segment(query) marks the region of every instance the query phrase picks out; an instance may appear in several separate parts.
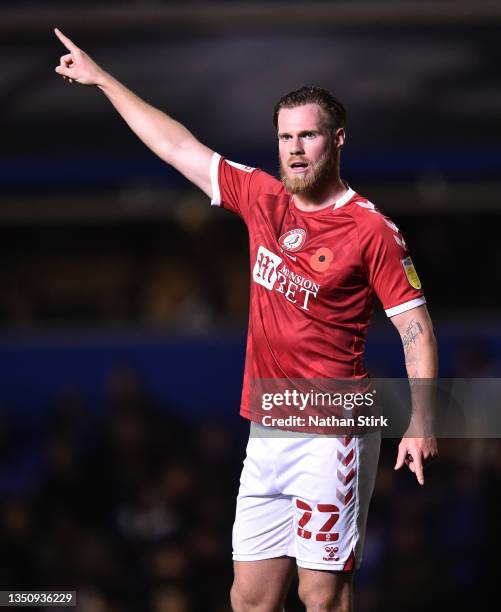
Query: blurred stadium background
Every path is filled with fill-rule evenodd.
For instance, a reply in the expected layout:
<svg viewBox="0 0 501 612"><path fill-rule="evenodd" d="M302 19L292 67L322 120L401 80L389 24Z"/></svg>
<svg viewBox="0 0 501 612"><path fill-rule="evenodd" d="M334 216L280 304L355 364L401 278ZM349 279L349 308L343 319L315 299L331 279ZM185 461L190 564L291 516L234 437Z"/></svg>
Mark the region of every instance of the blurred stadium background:
<svg viewBox="0 0 501 612"><path fill-rule="evenodd" d="M98 90L65 84L53 71L63 50L51 31L56 25L103 66L141 96L186 124L202 141L230 159L276 172L276 149L271 110L280 95L304 84L319 84L335 92L348 107L348 139L343 155L343 178L392 217L407 238L434 318L441 356L441 376L499 377L501 358L501 321L499 310L501 159L500 3L483 0L262 2L163 1L83 2L20 1L0 7L0 247L3 271L0 286L0 589L78 589L79 609L89 612L152 612L229 611L227 592L231 582L230 531L247 427L238 417L248 300L247 240L244 225L225 211L211 210L205 197L143 148ZM368 531L365 560L356 582L358 612L469 610L496 586L499 527L497 498L501 477L501 450L497 440L446 441L422 491L407 473L392 473L397 441L385 441ZM400 342L392 325L378 312L368 342L368 369L378 376L404 376ZM288 610L302 610L292 595Z"/></svg>

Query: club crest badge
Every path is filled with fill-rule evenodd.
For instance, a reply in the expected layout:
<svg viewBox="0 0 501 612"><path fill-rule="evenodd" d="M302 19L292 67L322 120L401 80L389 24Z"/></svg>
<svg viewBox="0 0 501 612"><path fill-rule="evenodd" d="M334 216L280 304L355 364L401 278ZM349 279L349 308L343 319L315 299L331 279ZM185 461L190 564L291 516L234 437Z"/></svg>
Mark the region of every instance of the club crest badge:
<svg viewBox="0 0 501 612"><path fill-rule="evenodd" d="M421 289L421 282L416 271L410 256L407 256L401 260L408 281L413 288L417 289Z"/></svg>
<svg viewBox="0 0 501 612"><path fill-rule="evenodd" d="M299 228L289 230L289 231L281 235L278 241L281 248L286 251L293 252L299 251L304 245L306 241L306 230Z"/></svg>

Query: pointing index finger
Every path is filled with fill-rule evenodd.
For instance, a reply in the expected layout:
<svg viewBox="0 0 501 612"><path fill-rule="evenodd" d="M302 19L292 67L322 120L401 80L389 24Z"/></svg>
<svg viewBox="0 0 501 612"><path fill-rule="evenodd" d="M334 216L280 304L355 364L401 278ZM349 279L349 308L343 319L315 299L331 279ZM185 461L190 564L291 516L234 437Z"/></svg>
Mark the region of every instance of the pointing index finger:
<svg viewBox="0 0 501 612"><path fill-rule="evenodd" d="M56 35L66 48L71 51L74 51L79 48L66 36L57 28L53 28Z"/></svg>
<svg viewBox="0 0 501 612"><path fill-rule="evenodd" d="M423 485L424 483L424 474L422 461L421 457L418 453L417 456L413 457L416 477L419 483L419 484Z"/></svg>

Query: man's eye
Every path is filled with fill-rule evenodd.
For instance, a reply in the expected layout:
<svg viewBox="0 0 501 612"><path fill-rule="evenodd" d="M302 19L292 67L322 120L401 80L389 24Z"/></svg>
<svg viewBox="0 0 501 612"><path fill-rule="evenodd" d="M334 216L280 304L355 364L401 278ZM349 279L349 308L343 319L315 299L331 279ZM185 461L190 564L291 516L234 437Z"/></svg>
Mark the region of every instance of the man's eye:
<svg viewBox="0 0 501 612"><path fill-rule="evenodd" d="M311 138L315 136L315 133L313 132L306 132L304 135L304 137L309 138Z"/></svg>

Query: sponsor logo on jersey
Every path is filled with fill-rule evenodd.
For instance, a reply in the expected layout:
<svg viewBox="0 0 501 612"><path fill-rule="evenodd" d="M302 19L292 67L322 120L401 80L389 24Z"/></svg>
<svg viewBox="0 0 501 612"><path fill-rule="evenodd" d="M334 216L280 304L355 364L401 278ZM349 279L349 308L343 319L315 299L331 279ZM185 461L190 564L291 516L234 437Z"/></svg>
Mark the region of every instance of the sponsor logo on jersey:
<svg viewBox="0 0 501 612"><path fill-rule="evenodd" d="M279 241L281 248L287 251L291 252L295 252L300 250L304 245L306 241L306 231L300 228L296 228L288 231L280 236Z"/></svg>
<svg viewBox="0 0 501 612"><path fill-rule="evenodd" d="M410 256L407 256L401 260L408 281L413 288L417 289L421 289L421 283L414 266Z"/></svg>
<svg viewBox="0 0 501 612"><path fill-rule="evenodd" d="M328 545L324 547L325 552L327 556L324 556L323 559L325 561L335 561L339 560L339 557L335 556L338 551L338 547L335 547L331 545Z"/></svg>
<svg viewBox="0 0 501 612"><path fill-rule="evenodd" d="M259 246L253 270L253 281L271 291L274 290L279 293L281 293L286 300L298 306L302 309L308 311L311 299L315 299L320 289L321 285L313 280L291 270L283 262L282 258L262 246Z"/></svg>
<svg viewBox="0 0 501 612"><path fill-rule="evenodd" d="M257 283L263 286L269 290L272 290L277 278L277 271L278 265L282 262L282 258L276 255L264 247L260 245L257 255L255 264L253 270L253 280Z"/></svg>

